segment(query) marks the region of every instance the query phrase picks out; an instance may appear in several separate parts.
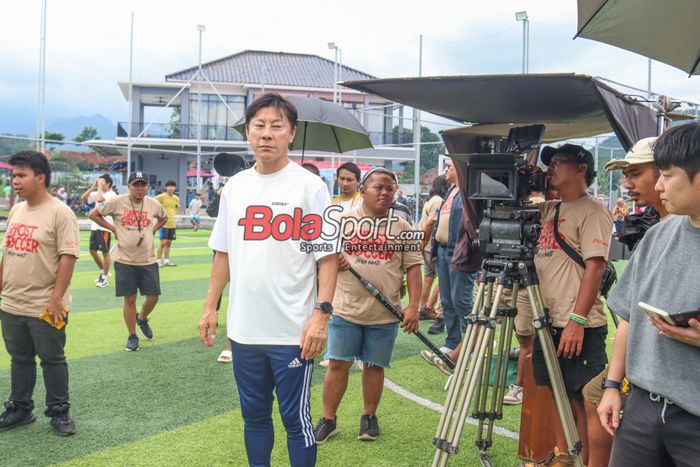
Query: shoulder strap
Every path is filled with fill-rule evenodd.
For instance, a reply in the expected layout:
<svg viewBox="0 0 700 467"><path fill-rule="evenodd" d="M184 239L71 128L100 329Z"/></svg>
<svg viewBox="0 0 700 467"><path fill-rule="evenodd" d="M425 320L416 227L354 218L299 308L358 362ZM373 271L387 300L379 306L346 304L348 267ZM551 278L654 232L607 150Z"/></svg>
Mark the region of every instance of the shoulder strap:
<svg viewBox="0 0 700 467"><path fill-rule="evenodd" d="M570 246L566 243L560 235L558 229L559 214L560 210L561 203L557 203L555 207L555 214L553 224L553 228L555 239L560 248L575 262L581 267L585 269L585 263L582 257Z"/></svg>

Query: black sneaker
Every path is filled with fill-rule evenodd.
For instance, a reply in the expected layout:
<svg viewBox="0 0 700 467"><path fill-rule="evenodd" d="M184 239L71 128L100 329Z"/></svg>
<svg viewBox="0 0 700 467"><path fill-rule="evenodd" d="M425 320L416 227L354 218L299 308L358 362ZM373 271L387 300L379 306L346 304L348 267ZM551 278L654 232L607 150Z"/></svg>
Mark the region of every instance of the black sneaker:
<svg viewBox="0 0 700 467"><path fill-rule="evenodd" d="M437 318L432 325L428 328L428 333L434 335L440 334L444 331L445 325L444 318Z"/></svg>
<svg viewBox="0 0 700 467"><path fill-rule="evenodd" d="M0 415L0 432L4 432L19 426L31 423L36 420L32 412L32 410L17 406L14 401L7 401L3 404L6 410Z"/></svg>
<svg viewBox="0 0 700 467"><path fill-rule="evenodd" d="M380 433L377 417L374 415L364 415L361 417L360 428L358 438L359 440L372 441L378 437Z"/></svg>
<svg viewBox="0 0 700 467"><path fill-rule="evenodd" d="M148 319L141 320L137 316L136 320L136 324L137 323L143 335L148 339L152 339L153 337L153 333L148 323Z"/></svg>
<svg viewBox="0 0 700 467"><path fill-rule="evenodd" d="M328 440L331 437L339 433L339 431L336 424L337 418L333 420L328 420L322 417L321 417L319 421L314 429L314 433L315 439L317 444L322 444Z"/></svg>
<svg viewBox="0 0 700 467"><path fill-rule="evenodd" d="M130 351L137 351L139 348L139 340L137 335L135 334L130 334L127 341L126 345L125 350Z"/></svg>
<svg viewBox="0 0 700 467"><path fill-rule="evenodd" d="M69 404L65 403L45 409L45 415L52 417L50 423L57 435L63 437L72 435L76 433L76 427L74 422L69 415Z"/></svg>

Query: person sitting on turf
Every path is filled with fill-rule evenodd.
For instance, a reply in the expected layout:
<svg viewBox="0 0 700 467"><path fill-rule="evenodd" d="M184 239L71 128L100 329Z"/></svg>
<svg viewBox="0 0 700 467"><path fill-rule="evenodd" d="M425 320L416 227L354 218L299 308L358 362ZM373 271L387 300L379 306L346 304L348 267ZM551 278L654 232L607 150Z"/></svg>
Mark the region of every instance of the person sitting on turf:
<svg viewBox="0 0 700 467"><path fill-rule="evenodd" d="M700 277L697 266L700 262L700 123L690 123L671 128L659 137L654 146L654 160L661 173L656 185L664 206L672 216L651 228L640 242L607 302L610 309L622 318L615 336L613 353L603 396L598 408L600 422L614 439L609 466L617 467L674 466L696 466L700 457L700 406L698 400L700 349L700 321L691 318L686 327L671 325L657 318L648 318L638 304L643 302L671 313L698 309L700 302ZM621 420L620 384L625 376L632 389L624 405L624 415Z"/></svg>
<svg viewBox="0 0 700 467"><path fill-rule="evenodd" d="M605 170L622 170L624 174L623 185L636 205L655 210L663 220L669 218L669 213L661 201L660 194L654 189L660 175L660 170L654 165L653 148L656 137L643 138L632 147L623 160L611 160L605 166ZM589 457L588 467L603 467L608 465L613 442L613 438L599 422L597 410L604 392L603 385L604 381L608 376L608 369L606 369L584 386L583 392L585 409L588 421Z"/></svg>
<svg viewBox="0 0 700 467"><path fill-rule="evenodd" d="M404 311L404 320L401 326L406 332L415 332L418 328L418 306L421 289L421 265L420 240L404 241L396 239L401 232L413 230L409 223L393 216L390 232L387 233L387 216L394 212L390 210L397 185L394 174L385 168L376 167L365 174L360 186L360 191L363 201L360 207L342 216L341 219L350 218L363 219L350 234L351 238L343 243L338 265L339 271L333 305L334 312L329 324L327 358L329 362L323 389L323 414L314 430L316 441L319 445L338 433L336 412L348 385L349 372L354 360L362 361L362 384L364 407L358 436L359 440L375 440L380 432L376 414L384 383L384 368L388 368L398 328L398 321L377 299L372 296L348 270L351 267L376 287L397 307L401 306L400 290L406 270L409 302ZM359 229L370 218L372 225L379 225L377 233L367 240Z"/></svg>

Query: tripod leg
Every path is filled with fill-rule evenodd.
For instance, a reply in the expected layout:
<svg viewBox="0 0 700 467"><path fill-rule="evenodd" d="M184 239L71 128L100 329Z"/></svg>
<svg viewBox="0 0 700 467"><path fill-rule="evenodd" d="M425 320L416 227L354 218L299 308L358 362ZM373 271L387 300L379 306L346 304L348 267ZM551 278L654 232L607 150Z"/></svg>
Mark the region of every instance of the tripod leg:
<svg viewBox="0 0 700 467"><path fill-rule="evenodd" d="M459 409L456 419L456 426L451 423L447 440L450 450L437 452L433 465L436 465L435 461L438 460L437 465L444 467L447 463L450 453L455 452L462 433L474 392L478 377L480 374L484 361L484 357L490 336L493 331L493 327L488 324L480 324L478 330L474 357L468 370L465 384L460 394L460 398L458 402ZM497 314L498 305L501 299L503 289L503 285L499 284L492 304L490 313L488 318L491 322L495 322L495 318Z"/></svg>
<svg viewBox="0 0 700 467"><path fill-rule="evenodd" d="M469 362L472 350L476 341L477 334L476 329L480 326L469 323L465 332L465 338L462 344L454 372L449 384L447 397L445 403L433 442L436 446L435 462L437 462L438 454L443 452L440 448L440 442L445 440L450 424L453 419L455 407L457 403L459 391L466 375ZM492 289L492 283L487 283L483 281L478 285L477 295L478 299L473 306L472 313L476 315L480 315L480 310L478 307L480 303L489 303Z"/></svg>
<svg viewBox="0 0 700 467"><path fill-rule="evenodd" d="M535 326L542 349L553 393L570 455L574 458L575 467L583 467L583 463L580 455L581 445L571 407L566 392L561 371L550 331L549 325L543 326L541 321L536 321ZM532 284L526 288L533 313L537 320L545 318L544 306L539 289L538 284Z"/></svg>
<svg viewBox="0 0 700 467"><path fill-rule="evenodd" d="M517 313L516 305L519 288L518 282L514 282L512 293L509 305L509 312L502 323L498 343L494 381L490 408L486 420L486 439L482 440L480 445L476 443L480 450L480 459L483 465L491 465L487 451L492 444L495 420L501 419L503 414L503 399L506 391L508 372L514 327L514 313Z"/></svg>

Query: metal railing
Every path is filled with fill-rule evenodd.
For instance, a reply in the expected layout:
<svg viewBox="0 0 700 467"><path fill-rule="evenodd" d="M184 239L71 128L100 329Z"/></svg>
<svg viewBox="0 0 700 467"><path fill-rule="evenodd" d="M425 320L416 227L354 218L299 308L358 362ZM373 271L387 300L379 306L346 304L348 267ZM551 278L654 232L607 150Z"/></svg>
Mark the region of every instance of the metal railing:
<svg viewBox="0 0 700 467"><path fill-rule="evenodd" d="M135 137L142 133L144 129L148 126L145 132L141 137L147 138L184 139L193 140L198 138L198 125L192 125L173 123L154 123L150 124L143 122L132 122L131 127L131 137ZM228 126L214 125L201 125L201 140L245 141L245 138L239 132ZM117 136L125 138L128 136L128 122L118 122L117 127Z"/></svg>

